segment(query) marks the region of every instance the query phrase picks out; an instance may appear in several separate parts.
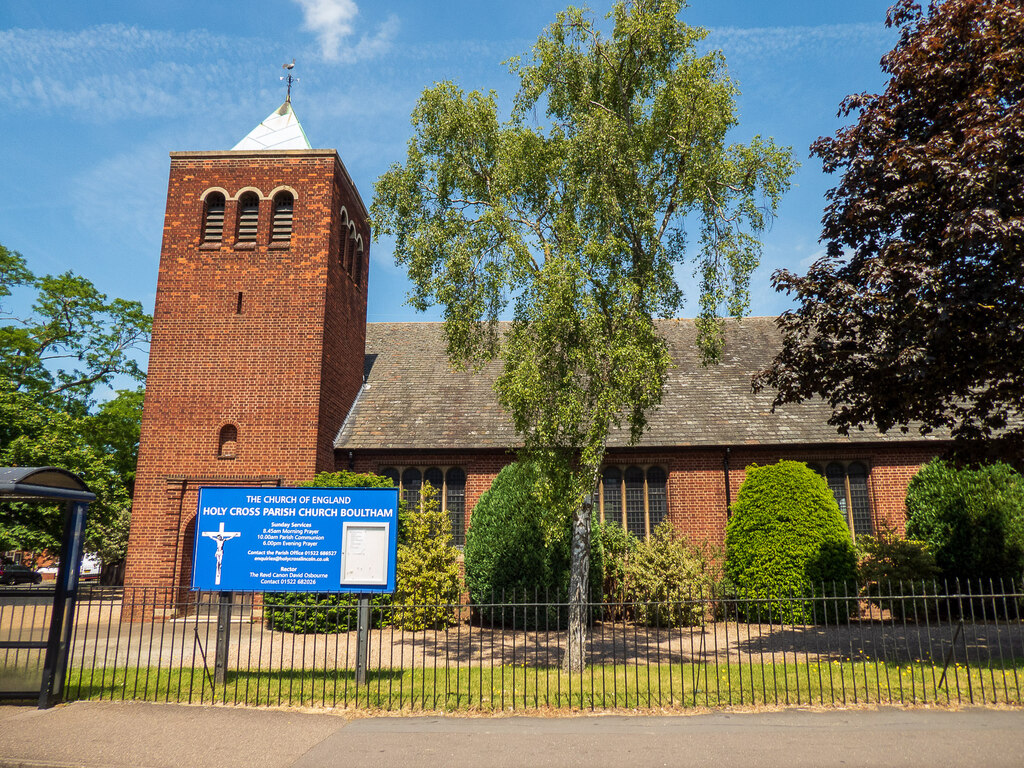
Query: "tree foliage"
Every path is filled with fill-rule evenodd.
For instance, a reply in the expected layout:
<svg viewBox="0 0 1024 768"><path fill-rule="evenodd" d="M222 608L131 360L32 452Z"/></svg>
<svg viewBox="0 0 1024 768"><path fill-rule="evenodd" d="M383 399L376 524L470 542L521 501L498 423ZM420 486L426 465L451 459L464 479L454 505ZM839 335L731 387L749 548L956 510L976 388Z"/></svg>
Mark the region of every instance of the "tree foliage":
<svg viewBox="0 0 1024 768"><path fill-rule="evenodd" d="M49 408L25 393L13 392L8 383L0 379L0 466L59 466L79 475L98 498L90 504L86 532L86 549L100 556L105 564L122 560L126 552L126 516L130 506L129 490L117 460L104 446L91 441L87 436L91 432L98 436L103 434L102 428L91 423L95 417ZM44 550L59 551L63 528L63 506L9 502L0 504L0 549L21 549L39 552Z"/></svg>
<svg viewBox="0 0 1024 768"><path fill-rule="evenodd" d="M784 270L774 274L775 287L797 296L799 308L780 317L784 348L772 365L755 380L755 386L777 387L776 405L821 396L832 406L831 422L843 432L867 424L906 431L916 421L922 433L946 427L967 451L991 449L994 436L1003 455L1020 460L1024 440L1024 276L1024 160L1024 8L1018 0L946 0L923 9L910 0L900 0L889 10L888 25L900 28L899 44L881 60L890 80L883 94L853 94L842 103L839 116L855 118L855 123L811 145L827 172L843 174L838 186L830 191L822 225L827 252L803 277Z"/></svg>
<svg viewBox="0 0 1024 768"><path fill-rule="evenodd" d="M702 349L708 361L716 358L722 342L716 317L723 307L739 316L747 307L747 285L760 249L756 236L773 212L791 171L789 153L756 136L749 144L726 145L726 134L736 123L734 95L720 52L697 53L705 32L679 21L680 0L631 0L613 5L610 34L589 13L572 7L560 13L528 55L508 62L520 85L509 118L499 118L496 94L465 93L450 81L425 89L412 115L413 131L405 163L393 165L377 182L371 214L378 233L394 235L396 260L407 268L414 285L412 306L443 308L449 357L456 366L472 366L500 356L504 366L495 389L523 440L525 455L542 469L546 506L564 523L572 518L573 600L571 655L582 660L582 606L586 596L591 512L589 502L611 427L627 425L634 441L643 433L647 412L659 402L670 359L653 319L677 315L684 298L674 276L687 259L685 224L689 215L699 222L699 247L692 261L701 276ZM503 334L497 323L509 311L512 323Z"/></svg>
<svg viewBox="0 0 1024 768"><path fill-rule="evenodd" d="M85 547L108 564L124 558L142 407L142 389L118 391L115 397L95 406L96 387L111 383L116 375L142 380L145 376L133 356L147 344L152 321L139 304L119 299L109 300L88 280L70 273L38 277L30 271L22 255L0 246L0 300L25 291L34 296L29 313L19 317L0 302L0 466L59 466L78 474L98 497L90 506ZM8 504L0 505L0 549L56 550L61 540L63 511L59 506Z"/></svg>

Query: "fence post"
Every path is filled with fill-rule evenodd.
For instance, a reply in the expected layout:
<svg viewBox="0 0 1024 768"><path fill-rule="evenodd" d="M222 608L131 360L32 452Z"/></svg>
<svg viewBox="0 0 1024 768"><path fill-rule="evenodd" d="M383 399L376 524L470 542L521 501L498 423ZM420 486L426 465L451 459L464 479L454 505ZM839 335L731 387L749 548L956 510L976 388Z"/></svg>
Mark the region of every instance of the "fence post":
<svg viewBox="0 0 1024 768"><path fill-rule="evenodd" d="M356 684L364 684L366 681L369 653L370 607L369 598L361 595L358 600L357 617L356 677Z"/></svg>
<svg viewBox="0 0 1024 768"><path fill-rule="evenodd" d="M231 610L233 595L232 591L220 591L219 596L214 678L215 685L221 685L225 684L229 647Z"/></svg>

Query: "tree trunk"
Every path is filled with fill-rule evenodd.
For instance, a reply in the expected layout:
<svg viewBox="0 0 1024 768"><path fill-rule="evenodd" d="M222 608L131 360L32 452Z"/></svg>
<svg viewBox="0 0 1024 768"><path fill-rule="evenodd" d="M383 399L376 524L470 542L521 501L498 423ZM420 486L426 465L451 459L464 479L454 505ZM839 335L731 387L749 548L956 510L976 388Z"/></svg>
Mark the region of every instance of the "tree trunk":
<svg viewBox="0 0 1024 768"><path fill-rule="evenodd" d="M592 511L592 503L588 498L573 515L572 522L569 600L568 633L566 652L561 663L564 672L581 671L585 666L586 640L589 585L591 521Z"/></svg>

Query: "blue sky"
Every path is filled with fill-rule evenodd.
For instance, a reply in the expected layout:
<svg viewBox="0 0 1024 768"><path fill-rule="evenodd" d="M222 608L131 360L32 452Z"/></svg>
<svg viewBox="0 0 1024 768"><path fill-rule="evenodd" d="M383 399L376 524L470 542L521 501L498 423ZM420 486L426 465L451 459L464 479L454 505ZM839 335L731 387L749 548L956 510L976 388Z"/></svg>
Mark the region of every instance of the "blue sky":
<svg viewBox="0 0 1024 768"><path fill-rule="evenodd" d="M375 179L392 163L403 159L410 132L409 115L421 90L439 80L453 79L464 89L496 90L506 106L516 86L501 61L527 51L566 0L515 2L378 0L251 0L247 2L84 2L77 0L32 3L0 0L0 180L0 243L24 254L37 274L73 270L93 280L108 295L136 299L152 312L170 151L228 149L284 100L281 64L297 58L293 106L314 148L336 148L368 204ZM889 0L807 1L693 0L682 20L711 30L706 45L721 49L740 88L738 142L759 133L791 147L801 166L764 243L764 257L752 285L751 315L776 314L789 304L769 287L770 273L781 266L802 271L822 251L818 239L825 191L835 183L806 152L811 141L840 127L835 111L846 94L883 88L879 59L897 40L883 25ZM430 319L403 304L409 283L393 262L390 242L378 241L371 248L369 315L371 321ZM688 302L686 315L696 313L696 296ZM593 5L603 15L607 4Z"/></svg>

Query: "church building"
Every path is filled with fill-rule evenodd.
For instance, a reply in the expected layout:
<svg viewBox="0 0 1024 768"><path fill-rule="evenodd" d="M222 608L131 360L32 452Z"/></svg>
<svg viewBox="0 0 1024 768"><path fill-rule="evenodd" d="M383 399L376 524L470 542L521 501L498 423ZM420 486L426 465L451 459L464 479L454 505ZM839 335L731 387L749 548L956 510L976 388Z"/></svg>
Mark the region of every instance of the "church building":
<svg viewBox="0 0 1024 768"><path fill-rule="evenodd" d="M312 149L288 100L230 151L172 152L125 586L179 589L189 585L198 489L204 486L291 486L311 479L317 472L343 469L391 476L407 500L416 501L424 481L436 487L461 544L473 506L503 466L513 460L518 438L491 390L498 363L477 374L453 371L448 363L440 323L366 323L371 234L366 207L336 150ZM805 461L825 476L856 537L887 526L902 529L907 483L920 466L945 448L942 439L867 430L841 437L827 424L828 408L818 400L771 411L771 393L752 394L750 377L772 359L780 343L773 317L729 320L722 363L706 368L698 364L692 320L666 320L659 325L674 360L661 406L650 415L650 428L637 446L628 446L628 431L612 434L597 495L600 516L642 536L666 519L694 541L723 542L729 504L735 500L747 466L789 459Z"/></svg>

